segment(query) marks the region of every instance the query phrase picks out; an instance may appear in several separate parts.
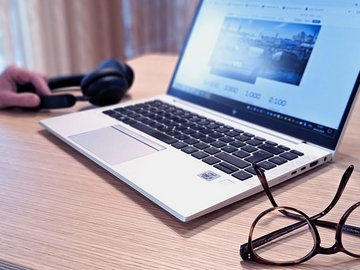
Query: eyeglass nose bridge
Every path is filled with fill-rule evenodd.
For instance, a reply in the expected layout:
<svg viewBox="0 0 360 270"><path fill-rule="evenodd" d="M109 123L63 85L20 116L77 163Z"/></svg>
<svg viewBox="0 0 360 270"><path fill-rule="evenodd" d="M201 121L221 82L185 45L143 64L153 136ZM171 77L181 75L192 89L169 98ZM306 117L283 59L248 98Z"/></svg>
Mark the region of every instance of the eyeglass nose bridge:
<svg viewBox="0 0 360 270"><path fill-rule="evenodd" d="M315 253L319 254L326 255L331 255L340 252L344 252L344 249L341 243L337 239L334 244L330 247L322 247L319 242L319 244L317 250L316 248L317 252Z"/></svg>

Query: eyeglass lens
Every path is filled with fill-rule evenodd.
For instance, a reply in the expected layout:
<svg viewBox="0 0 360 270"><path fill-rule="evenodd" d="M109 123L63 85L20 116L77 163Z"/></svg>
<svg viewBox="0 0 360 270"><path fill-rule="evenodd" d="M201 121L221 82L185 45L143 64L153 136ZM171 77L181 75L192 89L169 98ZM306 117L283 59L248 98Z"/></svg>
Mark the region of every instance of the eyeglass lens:
<svg viewBox="0 0 360 270"><path fill-rule="evenodd" d="M284 215L283 208L275 208L268 212L264 212L259 218L254 228L252 235L252 239L254 240L264 236L274 235L274 231L277 237L267 237L266 243L258 246L253 244L253 250L256 255L262 259L267 261L279 263L293 262L294 261L300 260L311 253L315 245L315 241L311 227L304 217L303 221L296 219ZM284 228L289 228L290 230L282 235L276 232ZM286 209L286 212L292 214L301 215L298 211ZM294 224L298 224L302 222L302 226L294 226Z"/></svg>

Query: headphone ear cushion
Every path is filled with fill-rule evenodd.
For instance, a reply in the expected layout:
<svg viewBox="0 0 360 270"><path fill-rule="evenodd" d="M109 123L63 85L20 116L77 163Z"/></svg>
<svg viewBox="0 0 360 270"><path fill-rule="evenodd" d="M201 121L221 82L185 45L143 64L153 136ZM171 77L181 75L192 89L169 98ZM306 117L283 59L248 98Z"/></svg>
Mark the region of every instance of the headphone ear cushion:
<svg viewBox="0 0 360 270"><path fill-rule="evenodd" d="M125 63L118 61L115 59L108 59L101 62L98 68L98 70L105 69L112 69L117 70L123 74L128 83L129 88L130 88L134 80L134 72L130 66Z"/></svg>
<svg viewBox="0 0 360 270"><path fill-rule="evenodd" d="M89 85L84 93L89 99L89 102L95 105L100 106L105 106L114 104L118 103L122 99L125 94L128 87L126 80L120 76L108 75L110 76L103 77L95 81Z"/></svg>
<svg viewBox="0 0 360 270"><path fill-rule="evenodd" d="M85 76L81 82L81 87L83 94L89 98L89 102L95 105L102 106L110 105L118 103L124 95L129 88L128 83L123 74L117 70L109 68L100 69Z"/></svg>

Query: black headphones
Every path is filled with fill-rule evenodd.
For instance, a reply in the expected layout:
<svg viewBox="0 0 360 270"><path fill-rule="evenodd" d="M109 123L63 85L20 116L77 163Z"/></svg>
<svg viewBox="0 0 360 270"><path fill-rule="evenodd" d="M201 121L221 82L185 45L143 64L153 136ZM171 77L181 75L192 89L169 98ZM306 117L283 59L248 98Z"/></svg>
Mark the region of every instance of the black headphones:
<svg viewBox="0 0 360 270"><path fill-rule="evenodd" d="M82 74L49 79L48 83L50 90L55 90L61 88L80 86L83 96L75 96L71 94L61 94L45 96L40 96L41 102L39 106L35 109L54 109L70 107L74 105L78 101L88 101L93 104L99 106L105 106L115 104L119 102L131 86L134 80L134 73L131 67L114 59L110 59L102 62L96 70L88 74ZM35 87L30 83L21 85L18 83L17 88L18 93L27 92L37 93Z"/></svg>

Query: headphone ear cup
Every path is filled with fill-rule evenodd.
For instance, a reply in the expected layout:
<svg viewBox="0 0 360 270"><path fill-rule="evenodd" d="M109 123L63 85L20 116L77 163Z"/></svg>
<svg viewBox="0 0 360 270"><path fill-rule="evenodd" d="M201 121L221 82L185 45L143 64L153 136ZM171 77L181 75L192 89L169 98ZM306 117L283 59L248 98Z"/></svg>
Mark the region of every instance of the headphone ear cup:
<svg viewBox="0 0 360 270"><path fill-rule="evenodd" d="M83 94L89 98L89 102L95 105L102 106L110 105L118 103L125 94L132 84L134 79L134 72L128 65L124 64L112 59L101 62L97 70L85 76L81 82L81 87Z"/></svg>
<svg viewBox="0 0 360 270"><path fill-rule="evenodd" d="M90 83L85 80L86 84L81 86L83 94L89 98L89 102L95 105L100 106L105 106L115 104L119 102L122 98L128 89L128 85L126 81L121 74L117 73L116 74L112 73L109 73L104 76L98 77Z"/></svg>
<svg viewBox="0 0 360 270"><path fill-rule="evenodd" d="M125 78L128 84L129 89L132 85L134 80L134 72L132 68L128 65L126 63L120 62L115 59L109 59L102 62L101 62L98 68L99 70L104 69L113 69L119 71Z"/></svg>
<svg viewBox="0 0 360 270"><path fill-rule="evenodd" d="M126 92L129 87L128 86L126 80L122 76L118 75L116 76L112 75L108 75L102 78L95 81L88 85L84 94L89 97L89 102L95 105L100 106L105 106L114 104L118 103L122 99Z"/></svg>
<svg viewBox="0 0 360 270"><path fill-rule="evenodd" d="M124 63L120 62L115 59L107 59L109 60L105 60L99 65L99 69L103 69L110 68L117 70L122 73L126 80L128 84L129 88L130 88L134 80L134 72L130 66Z"/></svg>

